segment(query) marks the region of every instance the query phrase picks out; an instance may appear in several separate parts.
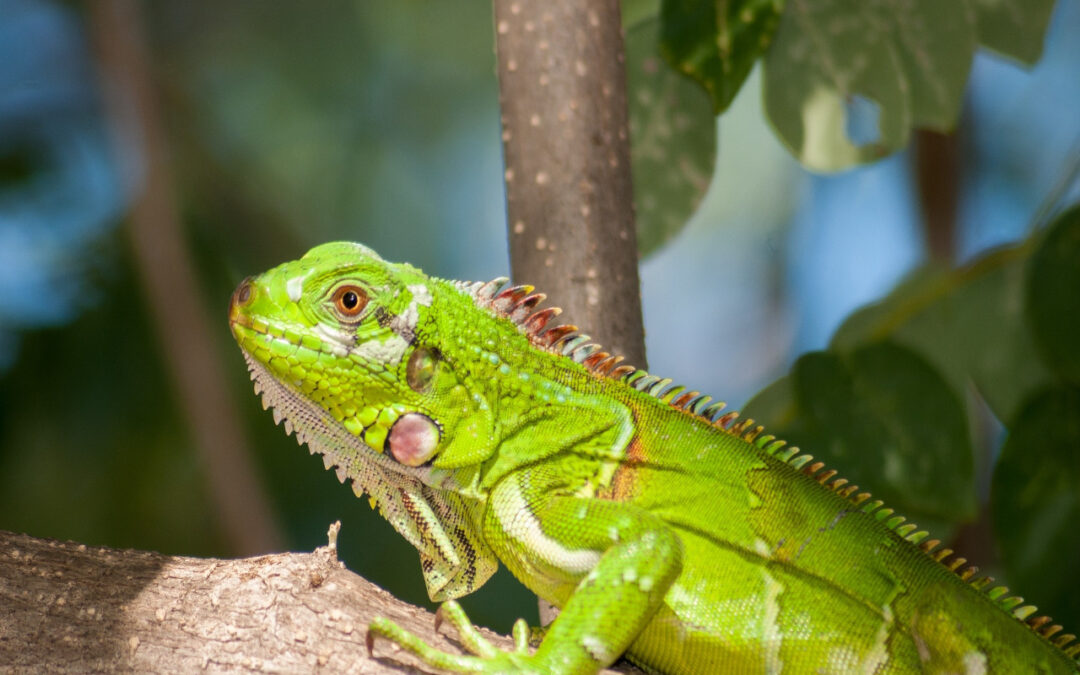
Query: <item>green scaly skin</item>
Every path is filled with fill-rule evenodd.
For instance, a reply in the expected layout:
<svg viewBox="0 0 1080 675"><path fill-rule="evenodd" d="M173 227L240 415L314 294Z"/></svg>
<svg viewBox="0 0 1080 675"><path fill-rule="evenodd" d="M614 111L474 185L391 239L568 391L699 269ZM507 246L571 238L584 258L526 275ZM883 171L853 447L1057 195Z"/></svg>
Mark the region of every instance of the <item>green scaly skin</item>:
<svg viewBox="0 0 1080 675"><path fill-rule="evenodd" d="M362 245L333 242L242 284L233 296L229 320L266 406L361 495L366 493L388 521L418 549L430 597L447 602L480 587L502 561L531 591L563 610L531 655L523 622L515 626L515 651L498 651L477 634L455 602L444 603L439 617L455 624L470 655L442 654L385 619L371 623L369 635L391 639L439 668L463 672L593 673L623 655L651 670L668 673L751 672L1076 672L1078 644L1027 605L981 578L920 531L824 467L701 397L617 362L565 326L544 326L554 312L534 310L541 297L526 286L498 290L504 281L470 284L430 278L411 266L386 262Z"/></svg>

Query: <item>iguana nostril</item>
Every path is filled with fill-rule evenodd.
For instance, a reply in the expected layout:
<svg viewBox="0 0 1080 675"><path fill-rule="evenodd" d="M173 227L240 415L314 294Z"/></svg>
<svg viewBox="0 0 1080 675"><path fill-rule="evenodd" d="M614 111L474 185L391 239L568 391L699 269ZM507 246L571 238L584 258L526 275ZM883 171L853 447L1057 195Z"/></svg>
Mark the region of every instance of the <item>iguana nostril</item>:
<svg viewBox="0 0 1080 675"><path fill-rule="evenodd" d="M241 306L246 304L251 300L252 292L250 277L248 277L240 284L234 294L234 304Z"/></svg>

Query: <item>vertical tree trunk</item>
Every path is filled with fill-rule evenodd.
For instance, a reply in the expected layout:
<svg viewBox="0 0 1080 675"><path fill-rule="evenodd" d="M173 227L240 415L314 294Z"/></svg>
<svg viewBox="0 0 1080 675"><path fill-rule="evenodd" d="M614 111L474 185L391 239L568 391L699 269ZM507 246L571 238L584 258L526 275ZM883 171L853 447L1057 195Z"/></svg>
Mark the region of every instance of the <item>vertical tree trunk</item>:
<svg viewBox="0 0 1080 675"><path fill-rule="evenodd" d="M633 209L626 76L619 0L552 0L540 3L523 0L494 0L494 11L512 275L516 281L534 284L566 311L566 317L609 351L640 367L646 367ZM556 612L540 600L541 622L550 623Z"/></svg>
<svg viewBox="0 0 1080 675"><path fill-rule="evenodd" d="M544 2L494 0L495 24L505 163L511 264L515 281L533 283L566 311L567 321L577 325L612 353L624 355L628 362L644 368L645 362L632 192L624 55L619 0L552 0Z"/></svg>

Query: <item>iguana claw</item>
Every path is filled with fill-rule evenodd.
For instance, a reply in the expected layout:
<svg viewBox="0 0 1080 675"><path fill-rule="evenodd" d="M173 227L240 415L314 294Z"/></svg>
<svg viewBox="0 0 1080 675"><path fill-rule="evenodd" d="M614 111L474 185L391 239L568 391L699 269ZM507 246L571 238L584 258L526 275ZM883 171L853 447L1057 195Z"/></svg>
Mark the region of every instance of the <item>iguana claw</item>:
<svg viewBox="0 0 1080 675"><path fill-rule="evenodd" d="M381 636L412 653L428 665L453 672L477 673L540 672L528 667L527 662L530 656L528 647L529 625L522 619L518 619L513 626L514 649L510 652L503 651L490 642L469 620L461 606L455 600L441 604L435 615L435 629L437 633L445 621L455 628L463 648L473 655L450 654L427 644L421 639L388 619L378 617L369 624L366 640L369 656L373 655L373 648L376 636Z"/></svg>

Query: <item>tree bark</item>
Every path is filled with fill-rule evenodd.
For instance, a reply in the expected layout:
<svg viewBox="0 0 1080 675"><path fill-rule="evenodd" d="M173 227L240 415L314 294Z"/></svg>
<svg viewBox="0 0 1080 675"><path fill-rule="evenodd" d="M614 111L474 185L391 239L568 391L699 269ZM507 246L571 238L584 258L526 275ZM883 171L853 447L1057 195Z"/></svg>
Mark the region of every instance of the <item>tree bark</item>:
<svg viewBox="0 0 1080 675"><path fill-rule="evenodd" d="M0 531L0 672L214 672L229 671L390 673L433 672L409 653L377 640L372 658L366 653L366 624L376 616L388 617L431 644L450 651L460 649L455 637L435 633L433 613L402 602L348 570L337 560L333 526L330 544L311 553L286 553L234 560L202 559L93 547ZM511 640L486 630L485 635L501 648L510 648ZM628 666L620 672L640 672Z"/></svg>
<svg viewBox="0 0 1080 675"><path fill-rule="evenodd" d="M515 280L534 284L567 312L565 317L604 346L606 351L625 356L628 362L645 368L645 358L633 207L623 43L618 0L554 0L547 2L495 0L495 25L504 151L511 264Z"/></svg>

